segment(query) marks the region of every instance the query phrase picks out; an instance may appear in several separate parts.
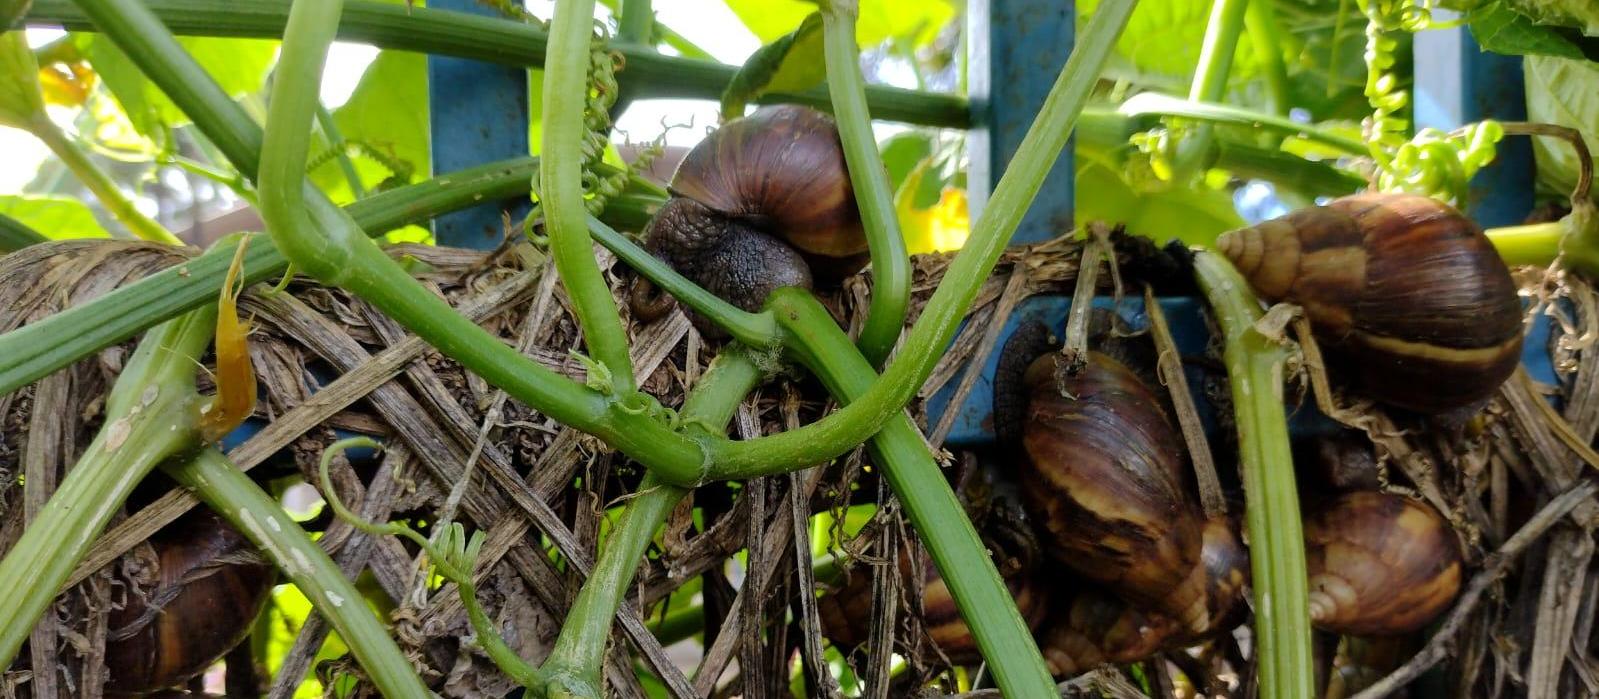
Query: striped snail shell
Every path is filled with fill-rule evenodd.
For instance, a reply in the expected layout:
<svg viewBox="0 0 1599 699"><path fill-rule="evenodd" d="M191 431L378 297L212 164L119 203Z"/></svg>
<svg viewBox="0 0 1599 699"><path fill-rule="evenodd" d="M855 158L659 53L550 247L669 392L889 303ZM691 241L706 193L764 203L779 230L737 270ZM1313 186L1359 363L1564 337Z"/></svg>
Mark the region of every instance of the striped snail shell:
<svg viewBox="0 0 1599 699"><path fill-rule="evenodd" d="M1112 355L1091 350L1081 371L1070 374L1058 365L1066 361L1060 353L1032 354L1038 336L1048 337L1041 325L1031 324L1020 329L1007 344L995 377L995 426L1002 442L1019 442L1017 469L1025 503L1040 532L1040 545L1052 558L1138 604L1176 614L1191 603L1171 598L1200 560L1203 522L1186 488L1186 448L1157 396L1139 375Z"/></svg>
<svg viewBox="0 0 1599 699"><path fill-rule="evenodd" d="M1248 580L1248 557L1236 532L1235 524L1227 517L1215 517L1205 524L1203 557L1184 586L1197 590L1199 596L1188 603L1180 617L1135 606L1096 587L1086 587L1066 599L1046 620L1038 635L1038 642L1052 673L1060 676L1076 674L1104 663L1123 664L1143 660L1162 650L1187 646L1235 627L1244 617L1243 588Z"/></svg>
<svg viewBox="0 0 1599 699"><path fill-rule="evenodd" d="M1389 404L1423 413L1439 413L1473 404L1490 396L1516 368L1521 349L1521 310L1515 285L1506 266L1480 228L1472 220L1446 204L1416 194L1368 193L1337 199L1327 205L1299 210L1259 225L1223 234L1216 245L1261 296L1271 302L1286 301L1302 306L1318 337L1334 358L1346 359L1363 393Z"/></svg>
<svg viewBox="0 0 1599 699"><path fill-rule="evenodd" d="M1412 632L1424 626L1451 605L1462 585L1462 562L1457 540L1448 522L1428 505L1402 496L1370 491L1355 491L1338 496L1305 520L1310 613L1313 623L1322 630L1349 635L1392 635Z"/></svg>
<svg viewBox="0 0 1599 699"><path fill-rule="evenodd" d="M159 559L159 580L142 594L130 593L124 607L111 612L105 657L108 673L106 693L139 694L179 685L206 670L247 636L270 591L274 576L271 568L253 555L254 549L245 537L209 510L195 510L155 534L150 541Z"/></svg>

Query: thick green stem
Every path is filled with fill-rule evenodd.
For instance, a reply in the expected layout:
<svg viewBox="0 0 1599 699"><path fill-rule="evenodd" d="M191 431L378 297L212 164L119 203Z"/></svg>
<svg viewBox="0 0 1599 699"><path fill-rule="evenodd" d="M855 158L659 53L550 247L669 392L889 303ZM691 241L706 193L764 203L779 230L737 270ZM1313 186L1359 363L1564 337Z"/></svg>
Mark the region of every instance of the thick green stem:
<svg viewBox="0 0 1599 699"><path fill-rule="evenodd" d="M1368 155L1370 150L1364 142L1315 128L1311 125L1293 121L1286 118L1227 105L1197 102L1152 92L1145 92L1130 98L1117 109L1120 113L1130 116L1175 116L1203 122L1241 126L1275 132L1290 136L1297 136L1335 148L1351 155Z"/></svg>
<svg viewBox="0 0 1599 699"><path fill-rule="evenodd" d="M216 308L205 307L153 329L141 342L106 401L106 423L38 515L0 563L0 608L6 611L0 622L0 667L9 667L34 625L72 571L137 484L163 460L195 444L200 401L195 392L195 363L211 341Z"/></svg>
<svg viewBox="0 0 1599 699"><path fill-rule="evenodd" d="M651 43L655 22L651 0L623 0L619 22L618 39L622 44L636 44L648 47Z"/></svg>
<svg viewBox="0 0 1599 699"><path fill-rule="evenodd" d="M369 679L384 697L425 699L432 696L389 634L385 625L369 610L360 591L340 573L339 567L273 499L214 448L205 449L192 459L168 460L163 467L165 472L197 495L247 537L288 577L346 643Z"/></svg>
<svg viewBox="0 0 1599 699"><path fill-rule="evenodd" d="M1485 233L1503 260L1510 265L1526 265L1549 266L1561 252L1561 245L1567 228L1559 221L1487 229Z"/></svg>
<svg viewBox="0 0 1599 699"><path fill-rule="evenodd" d="M911 272L908 251L898 223L893 202L893 195L871 126L855 34L857 8L854 0L831 0L823 3L824 47L829 88L856 200L870 247L872 286L869 308L857 344L870 363L878 367L885 361L903 329L910 294Z"/></svg>
<svg viewBox="0 0 1599 699"><path fill-rule="evenodd" d="M103 348L126 339L158 323L215 300L233 255L232 243L217 246L192 261L162 271L89 301L0 336L0 395L6 394ZM484 199L497 200L528 192L528 179L536 173L537 159L523 158L474 168L375 195L347 208L359 226L373 235L429 219L435 215L475 205ZM248 249L240 277L249 285L284 273L288 261L269 239L257 239Z"/></svg>
<svg viewBox="0 0 1599 699"><path fill-rule="evenodd" d="M1247 537L1250 544L1255 617L1254 629L1259 651L1261 696L1275 699L1308 699L1313 696L1313 666L1304 541L1282 392L1283 370L1288 353L1283 345L1259 332L1254 325L1262 316L1260 305L1239 273L1220 255L1200 250L1195 255L1196 276L1226 340L1224 359L1227 367L1238 430L1240 467L1245 491Z"/></svg>
<svg viewBox="0 0 1599 699"><path fill-rule="evenodd" d="M1189 97L1190 101L1218 103L1225 97L1227 84L1238 42L1243 31L1249 0L1214 0L1194 77L1190 85ZM1214 135L1211 124L1201 124L1179 144L1174 164L1174 181L1185 182L1201 169L1204 156L1209 153Z"/></svg>
<svg viewBox="0 0 1599 699"><path fill-rule="evenodd" d="M8 216L0 214L0 253L14 252L31 245L48 241L46 237L22 223ZM0 391L1 396L7 391Z"/></svg>
<svg viewBox="0 0 1599 699"><path fill-rule="evenodd" d="M474 59L498 64L528 67L543 66L548 37L541 27L506 19L365 0L349 0L341 25L340 39L379 47ZM170 33L205 36L233 36L275 39L283 35L289 6L282 0L146 0L141 11L158 14ZM639 99L656 98L717 99L738 68L706 60L661 55L648 46L620 44L612 48L622 54L628 68L617 76L624 90ZM969 106L963 97L872 85L867 91L873 113L879 119L942 127L963 128L970 126ZM72 0L36 0L27 20L30 24L63 26L75 30L92 29L86 20L100 21L86 4ZM827 89L820 87L797 93L774 93L758 98L762 103L798 103L824 108L828 107Z"/></svg>
<svg viewBox="0 0 1599 699"><path fill-rule="evenodd" d="M1041 185L1044 176L1063 147L1110 52L1137 0L1106 0L1099 5L1020 146L984 210L972 226L971 236L948 268L944 278L896 356L879 381L844 408L815 423L776 435L751 440L711 444L711 478L775 473L837 457L840 445L860 444L904 408L931 372Z"/></svg>
<svg viewBox="0 0 1599 699"><path fill-rule="evenodd" d="M627 394L635 390L627 337L615 301L596 261L585 221L582 180L583 157L581 149L586 133L583 113L588 93L587 75L593 24L593 0L562 0L556 3L545 69L542 142L543 166L540 170L540 199L556 269L570 298L590 355L608 367L616 393Z"/></svg>
<svg viewBox="0 0 1599 699"><path fill-rule="evenodd" d="M554 648L542 669L551 679L562 682L569 690L586 686L589 690L584 696L599 698L606 642L637 567L657 528L688 489L661 483L652 473L646 476L620 518L573 605ZM724 427L742 400L762 380L762 371L746 353L736 349L718 356L685 400L681 416L708 431Z"/></svg>
<svg viewBox="0 0 1599 699"><path fill-rule="evenodd" d="M897 411L868 444L875 464L884 472L952 594L1003 694L1013 697L1059 696L1027 626L981 540L934 460L922 435L904 413ZM847 403L858 400L883 382L838 327L830 314L809 294L792 288L774 292L771 305L793 341L789 347L796 358L818 376L837 400Z"/></svg>
<svg viewBox="0 0 1599 699"><path fill-rule="evenodd" d="M135 236L144 240L182 246L182 241L160 224L142 213L89 157L82 147L47 118L36 119L29 131L49 147L52 151L96 197L109 213Z"/></svg>

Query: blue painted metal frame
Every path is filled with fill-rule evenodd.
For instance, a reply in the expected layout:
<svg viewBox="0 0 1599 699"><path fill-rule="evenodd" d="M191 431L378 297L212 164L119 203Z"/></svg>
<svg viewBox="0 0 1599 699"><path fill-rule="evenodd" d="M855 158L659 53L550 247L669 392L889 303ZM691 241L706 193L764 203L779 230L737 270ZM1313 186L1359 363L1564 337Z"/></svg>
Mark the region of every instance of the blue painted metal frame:
<svg viewBox="0 0 1599 699"><path fill-rule="evenodd" d="M996 182L1071 48L1072 3L1053 3L1048 0L973 0L970 4L973 43L970 80L974 118L971 185L976 201ZM1482 52L1465 27L1419 33L1414 43L1417 124L1448 130L1479 119L1525 120L1521 59ZM1501 142L1498 160L1472 180L1470 215L1487 227L1519 223L1532 205L1532 158L1527 139L1515 138ZM1072 229L1072 161L1069 152L1060 159L1012 243L1040 242ZM972 392L961 405L946 442L954 446L977 446L992 441L992 379L998 351L988 357ZM1180 353L1202 354L1210 339L1199 299L1169 298L1161 300ZM1021 323L1038 319L1060 336L1070 304L1069 297L1034 297L1020 304L1000 334L1000 346ZM1534 379L1553 384L1555 377L1548 352L1550 327L1547 318L1539 318L1529 332L1522 361ZM1311 406L1292 411L1291 428L1298 435L1319 433L1336 427ZM928 400L928 424L937 424L949 405L957 381L952 381ZM1118 310L1133 328L1148 326L1141 299L1127 299ZM1215 425L1210 405L1199 395L1194 396L1208 427ZM1198 372L1189 367L1191 387L1200 387ZM1112 308L1110 299L1100 298L1095 306ZM1437 19L1450 19L1446 11L1437 10ZM1050 41L1063 35L1068 41Z"/></svg>
<svg viewBox="0 0 1599 699"><path fill-rule="evenodd" d="M990 190L1017 149L1074 46L1076 13L1074 0L971 0L968 4L970 46L968 84L973 121L978 127L969 133L970 172L968 184L970 206L974 217L986 202ZM1036 243L1064 234L1072 228L1074 217L1074 146L1069 142L1044 182L1043 187L1012 238L1012 243Z"/></svg>
<svg viewBox="0 0 1599 699"><path fill-rule="evenodd" d="M436 175L504 159L525 156L530 152L527 70L429 54L428 65L432 167ZM513 222L519 222L531 208L526 196L503 202L489 203L434 219L433 229L436 242L440 245L490 250L503 240L503 216L508 213ZM430 0L429 8L493 15L493 10L473 0Z"/></svg>

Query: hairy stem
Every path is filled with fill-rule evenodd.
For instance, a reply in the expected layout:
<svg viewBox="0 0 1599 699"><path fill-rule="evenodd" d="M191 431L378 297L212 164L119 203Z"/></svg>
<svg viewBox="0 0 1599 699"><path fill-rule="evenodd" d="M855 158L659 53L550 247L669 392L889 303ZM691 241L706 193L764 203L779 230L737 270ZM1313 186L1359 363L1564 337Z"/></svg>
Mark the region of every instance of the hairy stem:
<svg viewBox="0 0 1599 699"><path fill-rule="evenodd" d="M1236 270L1222 256L1206 251L1197 251L1194 262L1198 282L1225 337L1224 361L1227 366L1238 431L1240 464L1246 499L1246 529L1251 551L1252 583L1262 696L1283 699L1313 697L1313 666L1304 540L1282 393L1283 367L1289 353L1281 343L1260 333L1254 325L1261 317L1260 304Z"/></svg>
<svg viewBox="0 0 1599 699"><path fill-rule="evenodd" d="M594 257L585 219L581 148L586 132L583 113L588 92L587 73L593 24L593 0L564 0L556 3L545 67L542 143L543 165L540 170L540 199L557 272L572 301L573 308L591 356L608 367L616 394L627 394L635 390L627 337L615 301Z"/></svg>
<svg viewBox="0 0 1599 699"><path fill-rule="evenodd" d="M857 9L853 0L831 0L823 3L824 47L829 88L854 193L869 244L873 282L869 307L857 344L870 363L879 367L885 361L902 331L909 302L911 271L907 248L896 217L890 184L873 134L855 36Z"/></svg>
<svg viewBox="0 0 1599 699"><path fill-rule="evenodd" d="M332 113L323 105L319 103L316 109L316 121L335 153L335 159L355 199L362 199L367 195L366 189L354 164L349 155L347 145Z"/></svg>

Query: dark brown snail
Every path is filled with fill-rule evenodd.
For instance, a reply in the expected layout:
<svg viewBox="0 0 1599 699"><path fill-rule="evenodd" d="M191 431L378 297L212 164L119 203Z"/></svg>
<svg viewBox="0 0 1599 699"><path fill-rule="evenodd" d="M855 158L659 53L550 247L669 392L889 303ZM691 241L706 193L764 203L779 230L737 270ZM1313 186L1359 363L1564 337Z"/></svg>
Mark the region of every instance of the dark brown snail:
<svg viewBox="0 0 1599 699"><path fill-rule="evenodd" d="M1142 606L1181 615L1193 600L1172 597L1200 559L1202 521L1186 487L1185 448L1162 403L1138 374L1109 353L1091 351L1079 372L1065 372L1061 353L1051 351L1031 361L1039 338L1046 334L1041 325L1029 324L1018 331L1004 349L995 378L995 427L1002 444L1019 444L1019 479L1028 510L1039 529L1041 547L1059 562Z"/></svg>
<svg viewBox="0 0 1599 699"><path fill-rule="evenodd" d="M1424 413L1438 413L1470 405L1491 395L1515 369L1521 349L1521 313L1515 282L1479 226L1452 207L1422 195L1370 193L1336 199L1328 205L1303 209L1260 225L1222 234L1216 248L1235 264L1256 292L1269 301L1286 301L1301 305L1331 357L1344 360L1364 393L1383 402Z"/></svg>
<svg viewBox="0 0 1599 699"><path fill-rule="evenodd" d="M1301 489L1308 494L1342 492L1356 490L1378 490L1382 484L1382 478L1374 446L1367 436L1357 431L1345 430L1332 435L1314 437L1296 444L1294 462Z"/></svg>
<svg viewBox="0 0 1599 699"><path fill-rule="evenodd" d="M272 569L256 557L249 541L211 511L197 510L167 526L150 539L160 563L157 583L140 594L130 591L124 607L111 612L106 652L107 693L143 693L179 685L202 672L245 638L268 596L273 582Z"/></svg>
<svg viewBox="0 0 1599 699"><path fill-rule="evenodd" d="M1230 521L1221 516L1206 523L1202 563L1193 569L1203 596L1190 605L1190 618L1186 620L1134 606L1096 587L1084 587L1052 612L1038 633L1038 642L1052 673L1061 676L1074 675L1099 665L1137 662L1163 650L1183 647L1237 626L1243 616L1242 589L1248 578L1248 559Z"/></svg>
<svg viewBox="0 0 1599 699"><path fill-rule="evenodd" d="M836 282L863 268L869 256L835 122L829 116L808 107L784 105L761 108L749 116L728 122L693 149L679 166L670 187L673 196L644 231L650 251L699 285L745 310L759 310L770 291L785 286L811 287L813 281ZM649 321L671 307L651 300L648 284L635 287L631 301L635 315Z"/></svg>
<svg viewBox="0 0 1599 699"><path fill-rule="evenodd" d="M1357 491L1341 495L1305 519L1310 610L1313 623L1322 630L1349 635L1391 635L1412 632L1426 625L1451 604L1461 587L1462 565L1457 539L1448 522L1428 505L1405 497L1370 491Z"/></svg>

